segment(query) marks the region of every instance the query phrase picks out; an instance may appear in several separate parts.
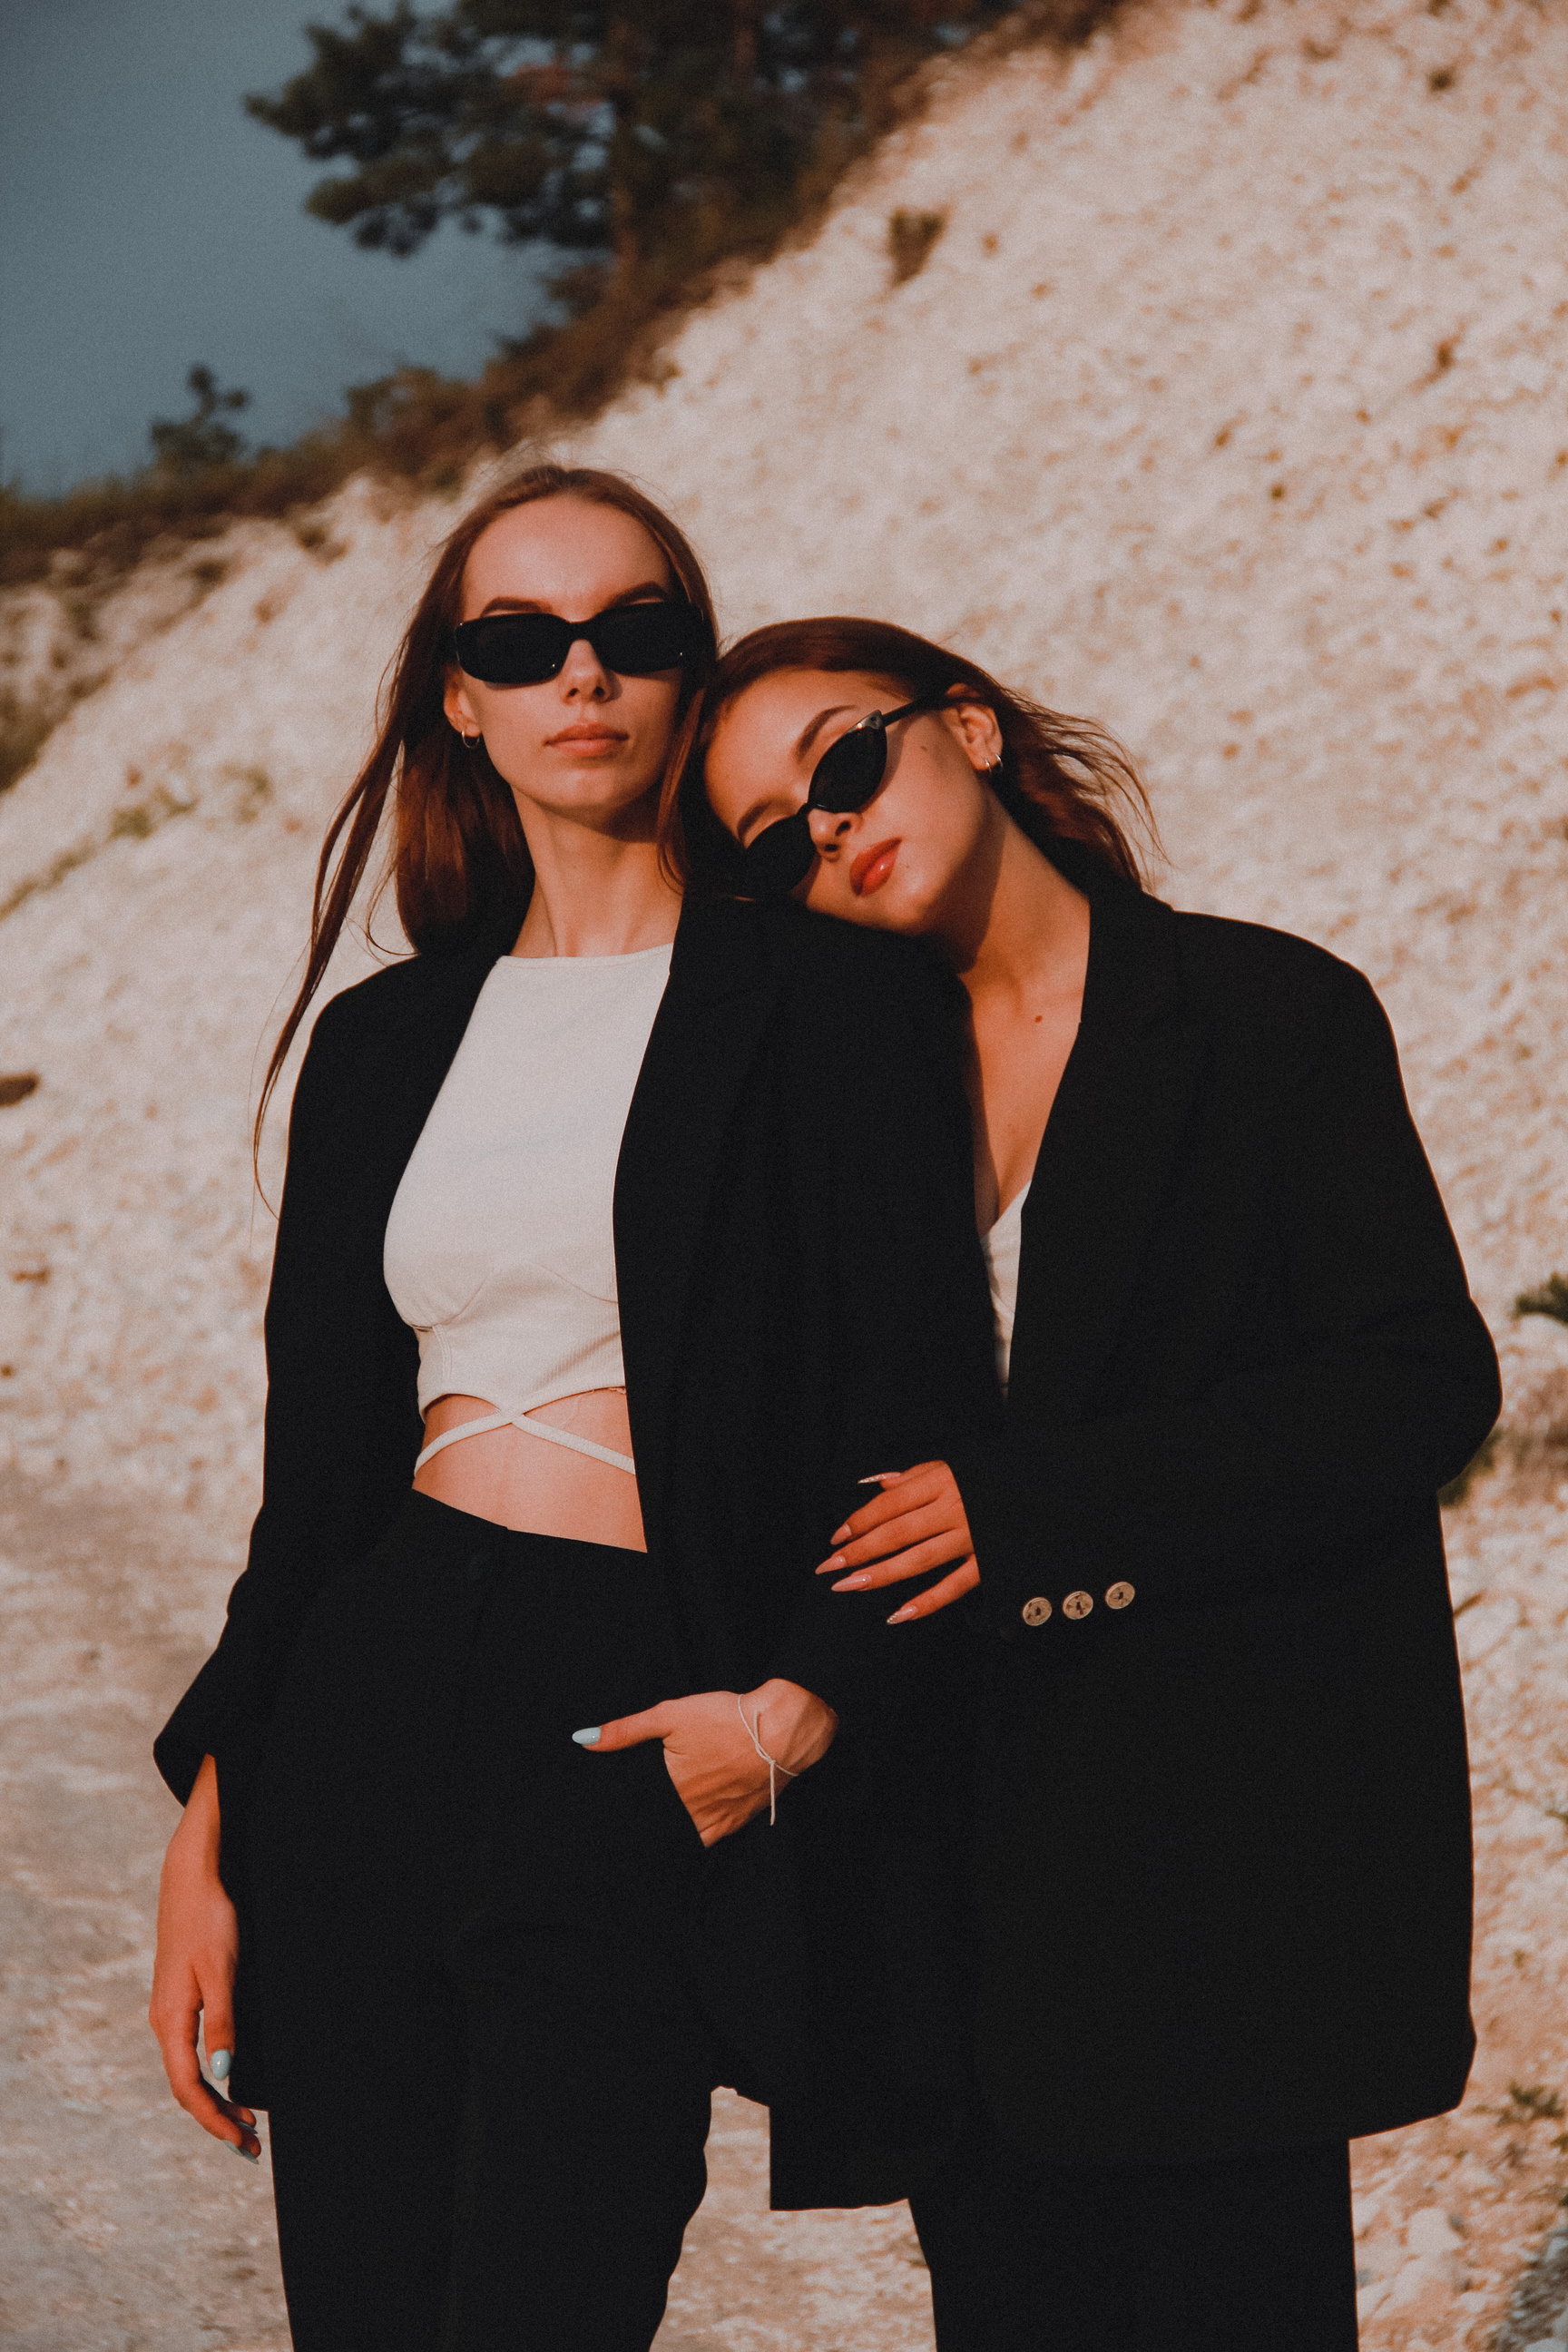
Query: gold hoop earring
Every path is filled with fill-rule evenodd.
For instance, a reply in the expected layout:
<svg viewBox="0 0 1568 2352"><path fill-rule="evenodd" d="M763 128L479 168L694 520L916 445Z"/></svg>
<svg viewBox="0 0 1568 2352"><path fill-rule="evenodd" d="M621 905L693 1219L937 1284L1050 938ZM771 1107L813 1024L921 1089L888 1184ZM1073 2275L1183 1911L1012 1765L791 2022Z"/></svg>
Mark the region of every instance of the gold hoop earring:
<svg viewBox="0 0 1568 2352"><path fill-rule="evenodd" d="M466 751L470 754L483 742L482 733L477 732L472 735L460 735L460 740Z"/></svg>

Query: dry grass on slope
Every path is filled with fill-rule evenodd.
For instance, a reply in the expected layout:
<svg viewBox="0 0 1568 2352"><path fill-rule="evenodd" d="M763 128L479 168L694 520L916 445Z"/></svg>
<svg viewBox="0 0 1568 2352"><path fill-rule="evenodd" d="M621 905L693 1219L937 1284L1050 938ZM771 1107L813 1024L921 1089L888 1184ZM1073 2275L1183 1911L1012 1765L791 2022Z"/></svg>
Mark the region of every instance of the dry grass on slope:
<svg viewBox="0 0 1568 2352"><path fill-rule="evenodd" d="M893 124L916 121L929 105L1031 45L1070 53L1121 13L1125 0L1026 0L1007 15L988 5L976 12L983 29L963 48L904 73L895 60L918 54L927 33L873 65L859 85L860 120L837 125L787 195L743 221L709 208L697 244L643 257L587 287L576 313L499 352L474 380L455 380L413 366L346 392L344 416L310 431L289 447L147 465L132 476L84 482L58 498L31 497L0 479L0 794L28 770L59 720L102 680L139 635L174 617L182 587L198 598L230 569L232 542L268 524L287 528L305 551L331 561L337 546L321 509L353 478L374 480L384 499L456 496L471 467L525 438L543 439L595 418L626 384L664 381L667 348L692 312L743 286L779 243L808 243L833 198ZM891 268L900 279L918 273L943 225L941 215L894 215L887 228Z"/></svg>
<svg viewBox="0 0 1568 2352"><path fill-rule="evenodd" d="M932 100L990 71L1000 59L1032 45L1071 53L1120 14L1125 0L1024 0L1009 12L1004 3L961 11L965 46L943 54L929 24L889 16L868 58L851 61L852 109L821 121L815 147L788 188L728 215L709 205L689 218L685 236L644 237L641 253L606 271L583 263L561 283L574 305L567 317L499 352L475 380L456 380L411 365L345 394L345 416L305 434L294 445L178 466L151 464L131 478L84 482L59 498L30 497L0 480L0 584L41 580L57 563L100 579L121 573L152 549L209 540L242 520L287 520L307 515L358 474L447 494L459 487L469 466L525 436L558 432L597 415L629 383L660 380L663 351L692 310L741 284L782 244L809 242L838 190L891 127L919 119Z"/></svg>

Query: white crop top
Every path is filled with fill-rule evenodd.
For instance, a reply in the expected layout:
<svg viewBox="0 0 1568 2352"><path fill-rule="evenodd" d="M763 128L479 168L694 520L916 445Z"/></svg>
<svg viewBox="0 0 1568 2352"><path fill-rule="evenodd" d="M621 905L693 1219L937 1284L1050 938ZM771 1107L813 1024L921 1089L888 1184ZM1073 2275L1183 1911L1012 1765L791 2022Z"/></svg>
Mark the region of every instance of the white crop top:
<svg viewBox="0 0 1568 2352"><path fill-rule="evenodd" d="M1027 1182L981 1241L989 1276L994 1329L997 1370L1004 1396L1009 1385L1011 1346L1016 1316L1022 1241L1021 1218L1029 1186Z"/></svg>
<svg viewBox="0 0 1568 2352"><path fill-rule="evenodd" d="M636 1474L631 1458L527 1416L532 1407L592 1390L624 1387L612 1213L617 1160L627 1112L668 973L671 948L668 945L620 957L500 958L485 982L454 1059L403 1175L387 1223L383 1263L387 1287L399 1314L419 1335L418 1402L422 1412L446 1393L483 1397L499 1410L445 1433L420 1454L417 1465L458 1439L510 1424Z"/></svg>

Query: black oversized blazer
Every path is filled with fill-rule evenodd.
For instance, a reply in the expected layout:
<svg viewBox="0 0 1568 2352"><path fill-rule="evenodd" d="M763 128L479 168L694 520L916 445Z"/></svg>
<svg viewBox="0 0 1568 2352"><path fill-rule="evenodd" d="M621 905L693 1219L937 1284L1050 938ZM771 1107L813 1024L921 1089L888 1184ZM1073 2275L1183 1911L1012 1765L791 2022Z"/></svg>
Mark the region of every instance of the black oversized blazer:
<svg viewBox="0 0 1568 2352"><path fill-rule="evenodd" d="M1458 2103L1469 2061L1470 1820L1461 1697L1436 1494L1485 1438L1500 1404L1495 1359L1405 1104L1390 1028L1363 977L1307 941L1245 924L1172 911L1063 844L1042 844L1092 904L1083 1016L1028 1192L1005 1430L951 1450L978 1549L986 1659L981 1791L979 2065L993 2109L1019 2140L1059 2162L1172 2161L1382 2131Z"/></svg>
<svg viewBox="0 0 1568 2352"><path fill-rule="evenodd" d="M962 1832L965 1612L889 1630L886 1595L837 1596L813 1572L863 1476L923 1457L999 1420L988 1297L973 1223L972 1160L956 984L919 948L779 908L688 904L624 1135L616 1191L616 1245L629 1413L648 1545L682 1640L686 1689L747 1688L779 1674L823 1696L842 1717L834 1749L781 1803L779 1830L748 1830L760 1923L735 1962L779 1967L783 1939L813 2007L787 2082L771 2085L777 2201L823 2205L896 2199L939 2143L957 2101L960 2037L931 2065L942 2020L910 2021L930 2001L959 2026L960 2002L940 1997L960 1883L952 1854ZM421 1439L416 1335L399 1319L382 1275L384 1229L395 1190L493 961L516 938L516 911L462 952L396 963L331 1001L318 1019L295 1097L267 1326L268 1376L263 1502L221 1639L157 1742L159 1766L183 1801L206 1752L218 1761L226 1881L242 1909L237 2053L248 2100L268 2104L258 2008L245 2016L245 1816L255 1763L290 1647L325 1580L376 1543L405 1496Z"/></svg>

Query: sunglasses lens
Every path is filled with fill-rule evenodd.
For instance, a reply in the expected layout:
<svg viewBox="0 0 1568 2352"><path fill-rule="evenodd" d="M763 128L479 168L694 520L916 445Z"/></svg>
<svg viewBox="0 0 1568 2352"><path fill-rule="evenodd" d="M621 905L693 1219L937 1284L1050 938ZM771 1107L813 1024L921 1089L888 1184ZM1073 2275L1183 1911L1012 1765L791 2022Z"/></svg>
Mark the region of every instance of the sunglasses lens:
<svg viewBox="0 0 1568 2352"><path fill-rule="evenodd" d="M810 803L827 812L840 814L858 811L873 796L885 772L888 741L881 713L872 713L870 718L838 739L817 762L811 781Z"/></svg>
<svg viewBox="0 0 1568 2352"><path fill-rule="evenodd" d="M531 614L498 614L460 625L455 633L458 662L466 674L486 683L500 686L540 684L558 675L564 664L575 632L557 615Z"/></svg>
<svg viewBox="0 0 1568 2352"><path fill-rule="evenodd" d="M658 603L615 609L597 616L590 629L578 633L588 635L601 661L611 670L623 675L647 675L679 667L698 643L694 609L684 604Z"/></svg>
<svg viewBox="0 0 1568 2352"><path fill-rule="evenodd" d="M769 898L787 896L805 877L816 857L805 811L765 827L741 854L737 862L739 888L748 898Z"/></svg>
<svg viewBox="0 0 1568 2352"><path fill-rule="evenodd" d="M573 642L585 638L606 668L625 676L647 675L677 667L703 644L704 631L696 609L685 603L658 603L612 609L579 625L550 614L495 614L459 625L455 633L458 661L467 675L496 686L541 684L561 674Z"/></svg>

